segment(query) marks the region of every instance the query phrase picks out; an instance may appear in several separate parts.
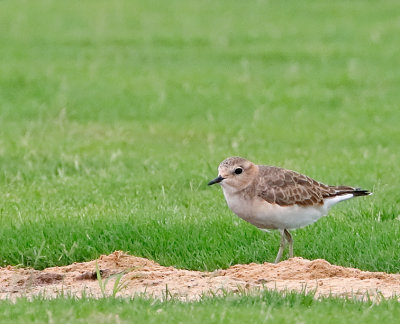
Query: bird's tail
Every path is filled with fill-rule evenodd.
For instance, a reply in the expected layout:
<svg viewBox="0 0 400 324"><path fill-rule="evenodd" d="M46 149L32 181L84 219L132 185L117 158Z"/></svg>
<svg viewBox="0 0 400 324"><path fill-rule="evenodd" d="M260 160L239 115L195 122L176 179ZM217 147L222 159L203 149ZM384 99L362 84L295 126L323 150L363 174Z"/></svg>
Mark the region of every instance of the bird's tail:
<svg viewBox="0 0 400 324"><path fill-rule="evenodd" d="M348 194L352 194L353 196L354 197L371 195L373 193L361 188L357 188L346 186L331 186L331 188L335 190L335 192L334 196L339 196Z"/></svg>

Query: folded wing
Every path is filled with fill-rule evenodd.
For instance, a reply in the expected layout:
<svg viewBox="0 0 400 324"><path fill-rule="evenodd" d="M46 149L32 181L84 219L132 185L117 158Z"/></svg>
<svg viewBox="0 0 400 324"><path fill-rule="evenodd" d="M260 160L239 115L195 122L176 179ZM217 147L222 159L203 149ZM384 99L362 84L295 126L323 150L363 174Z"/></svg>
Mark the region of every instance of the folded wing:
<svg viewBox="0 0 400 324"><path fill-rule="evenodd" d="M353 194L353 196L362 196L370 194L368 191L348 186L329 186L319 182L311 178L291 170L270 166L259 166L260 177L258 177L259 181L257 185L257 195L266 201L272 204L277 204L283 206L290 206L295 204L303 206L323 205L324 199L331 198L342 195Z"/></svg>

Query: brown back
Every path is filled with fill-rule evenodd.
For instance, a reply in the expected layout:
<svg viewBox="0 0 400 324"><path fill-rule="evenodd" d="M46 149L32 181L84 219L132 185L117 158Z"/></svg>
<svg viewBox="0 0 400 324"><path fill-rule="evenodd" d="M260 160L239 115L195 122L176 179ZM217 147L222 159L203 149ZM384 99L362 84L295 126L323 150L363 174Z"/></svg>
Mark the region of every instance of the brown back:
<svg viewBox="0 0 400 324"><path fill-rule="evenodd" d="M259 197L270 203L274 203L283 206L288 206L296 204L303 206L322 205L325 198L334 197L336 196L356 192L355 188L347 186L329 186L316 181L309 177L293 171L277 167L259 165L259 174L256 192Z"/></svg>

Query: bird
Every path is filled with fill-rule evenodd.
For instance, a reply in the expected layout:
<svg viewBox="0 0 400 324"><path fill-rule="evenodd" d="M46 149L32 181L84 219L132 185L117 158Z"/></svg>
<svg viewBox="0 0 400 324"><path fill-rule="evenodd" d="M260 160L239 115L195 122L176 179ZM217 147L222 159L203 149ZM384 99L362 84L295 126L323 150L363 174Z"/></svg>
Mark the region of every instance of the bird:
<svg viewBox="0 0 400 324"><path fill-rule="evenodd" d="M289 245L289 258L293 258L293 239L289 230L301 228L314 223L322 217L327 215L330 208L340 202L354 197L365 196L373 194L367 190L350 186L336 186L326 185L298 172L276 166L258 165L244 158L235 156L226 158L218 165L218 176L207 185L220 184L228 206L236 215L260 229L265 231L274 230L279 230L281 237L279 250L274 262L279 263L287 244Z"/></svg>

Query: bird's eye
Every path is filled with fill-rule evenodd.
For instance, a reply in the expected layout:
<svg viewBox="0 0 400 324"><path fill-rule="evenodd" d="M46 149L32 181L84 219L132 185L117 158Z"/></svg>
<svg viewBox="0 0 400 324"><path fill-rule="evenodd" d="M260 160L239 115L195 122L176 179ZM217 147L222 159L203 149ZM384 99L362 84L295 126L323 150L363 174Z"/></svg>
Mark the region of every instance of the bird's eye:
<svg viewBox="0 0 400 324"><path fill-rule="evenodd" d="M236 174L241 174L243 171L243 169L241 168L236 168L234 172Z"/></svg>

